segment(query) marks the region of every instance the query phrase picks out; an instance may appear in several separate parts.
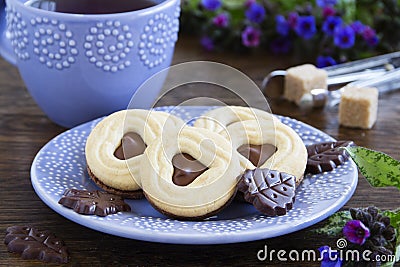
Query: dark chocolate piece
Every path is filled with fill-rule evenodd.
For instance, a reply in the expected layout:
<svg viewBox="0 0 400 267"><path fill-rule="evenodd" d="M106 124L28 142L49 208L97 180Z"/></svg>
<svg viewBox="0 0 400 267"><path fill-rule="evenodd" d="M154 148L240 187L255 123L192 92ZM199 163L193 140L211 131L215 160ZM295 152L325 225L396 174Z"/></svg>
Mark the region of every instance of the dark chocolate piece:
<svg viewBox="0 0 400 267"><path fill-rule="evenodd" d="M259 167L262 165L276 152L277 148L271 144L255 145L250 144L246 144L241 146L236 150L245 157L250 160L254 166Z"/></svg>
<svg viewBox="0 0 400 267"><path fill-rule="evenodd" d="M116 157L121 160L125 160L139 155L143 154L147 146L146 145L142 138L139 134L132 132L127 132L123 137L121 141L121 145L115 150L114 155Z"/></svg>
<svg viewBox="0 0 400 267"><path fill-rule="evenodd" d="M344 149L339 149L343 147L353 146L355 144L351 141L338 141L336 142L327 142L319 143L307 146L308 158L305 173L317 174L322 172L331 171L338 166L342 164L348 160L348 156Z"/></svg>
<svg viewBox="0 0 400 267"><path fill-rule="evenodd" d="M186 186L190 184L199 176L207 170L208 168L188 154L182 153L183 154L178 154L173 157L172 162L174 167L174 171L172 179L173 183L179 186Z"/></svg>
<svg viewBox="0 0 400 267"><path fill-rule="evenodd" d="M295 198L295 183L296 179L295 176L285 173L273 170L257 168L253 170L246 170L239 180L238 185L238 191L244 193L244 197L247 202L252 203L255 208L262 213L269 216L276 216L285 215L288 210L292 209Z"/></svg>
<svg viewBox="0 0 400 267"><path fill-rule="evenodd" d="M6 232L5 243L7 246L9 252L17 253L21 254L21 259L37 259L45 262L60 263L68 263L68 253L67 248L62 240L58 239L55 235L47 231L40 231L37 229L27 226L13 226L7 228Z"/></svg>
<svg viewBox="0 0 400 267"><path fill-rule="evenodd" d="M128 204L127 204L121 196L119 196L105 192L96 190L94 191L90 191L73 189L69 189L64 192L63 196L58 203L68 208L72 209L76 212L80 214L89 215L105 216L119 212L132 210Z"/></svg>

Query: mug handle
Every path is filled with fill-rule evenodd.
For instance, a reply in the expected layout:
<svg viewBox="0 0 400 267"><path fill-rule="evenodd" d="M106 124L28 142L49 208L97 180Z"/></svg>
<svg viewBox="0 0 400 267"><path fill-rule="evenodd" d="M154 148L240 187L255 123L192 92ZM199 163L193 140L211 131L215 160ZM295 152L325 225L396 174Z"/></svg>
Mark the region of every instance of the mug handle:
<svg viewBox="0 0 400 267"><path fill-rule="evenodd" d="M16 58L15 54L11 45L10 39L7 36L7 30L6 13L5 9L6 5L5 0L0 0L0 55L6 60L13 65L16 65Z"/></svg>

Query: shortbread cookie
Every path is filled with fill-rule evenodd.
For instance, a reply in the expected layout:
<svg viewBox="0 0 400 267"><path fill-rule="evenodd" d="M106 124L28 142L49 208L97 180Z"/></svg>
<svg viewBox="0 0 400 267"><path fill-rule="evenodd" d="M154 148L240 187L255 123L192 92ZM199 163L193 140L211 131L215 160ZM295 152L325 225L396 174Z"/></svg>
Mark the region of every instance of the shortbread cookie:
<svg viewBox="0 0 400 267"><path fill-rule="evenodd" d="M142 196L142 192L140 186L140 175L139 171L141 159L146 148L150 143L156 139L161 137L161 134L177 131L185 123L180 119L167 113L155 111L137 110L125 110L114 113L107 117L97 124L88 137L85 150L88 171L90 176L95 183L108 192L120 195L129 198L138 198Z"/></svg>
<svg viewBox="0 0 400 267"><path fill-rule="evenodd" d="M226 206L235 195L238 176L240 175L241 169L237 153L233 150L232 145L227 139L218 134L205 129L185 126L175 138L169 138L169 140L157 139L146 149L144 157L142 161L141 176L147 178L142 180L142 188L148 201L159 211L173 218L194 220L208 217L216 213Z"/></svg>
<svg viewBox="0 0 400 267"><path fill-rule="evenodd" d="M270 113L256 108L237 106L225 106L223 107L217 108L207 112L195 121L194 126L196 127L209 129L210 130L219 133L224 130L228 126L236 122L248 120L262 120L267 123L266 127L273 127L273 123L280 121L274 115Z"/></svg>
<svg viewBox="0 0 400 267"><path fill-rule="evenodd" d="M220 133L224 136L232 140L233 148L237 150L240 154L240 159L242 170L259 168L263 169L266 168L290 174L296 176L296 183L299 184L303 178L307 160L307 151L305 146L298 134L288 126L280 122L274 123L274 127L264 127L269 123L262 120L249 120L232 124L227 127L227 131Z"/></svg>

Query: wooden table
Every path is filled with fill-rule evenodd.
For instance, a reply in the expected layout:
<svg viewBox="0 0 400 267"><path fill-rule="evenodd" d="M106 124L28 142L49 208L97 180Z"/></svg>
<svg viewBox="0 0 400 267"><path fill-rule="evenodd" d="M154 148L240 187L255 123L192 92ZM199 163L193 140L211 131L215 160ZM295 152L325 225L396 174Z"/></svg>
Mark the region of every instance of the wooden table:
<svg viewBox="0 0 400 267"><path fill-rule="evenodd" d="M13 225L31 225L51 231L64 240L69 248L71 266L137 266L160 265L164 266L221 265L255 265L282 266L283 263L259 262L255 254L266 245L276 250L283 249L315 249L324 244L334 245L335 239L318 236L307 229L276 238L236 244L199 246L191 245L172 245L138 241L117 237L91 230L68 220L53 211L42 202L33 190L30 180L30 169L32 160L41 147L52 138L66 130L49 121L32 99L25 88L16 68L0 59L0 180L0 235L5 235L6 228ZM309 124L327 133L337 139L354 140L358 145L385 152L400 160L400 92L395 92L382 96L379 102L379 112L377 124L370 130L362 130L339 127L336 109L313 110L301 109L279 98L277 93L272 90L267 96L274 113L291 117ZM209 60L224 63L243 71L259 85L266 74L273 69L286 68L300 62L290 58L285 58L259 53L240 55L228 53L212 54L204 53L195 40L181 37L177 45L174 63L178 63L195 60ZM374 205L382 209L394 209L400 206L400 193L394 188L372 189L361 175L356 192L344 208ZM43 262L23 260L17 255L9 253L5 245L0 245L0 266L42 266ZM177 104L186 94L183 90L180 94L165 98L159 104ZM284 266L319 266L319 263L286 262ZM226 99L229 104L235 104L236 100L224 92L212 93Z"/></svg>

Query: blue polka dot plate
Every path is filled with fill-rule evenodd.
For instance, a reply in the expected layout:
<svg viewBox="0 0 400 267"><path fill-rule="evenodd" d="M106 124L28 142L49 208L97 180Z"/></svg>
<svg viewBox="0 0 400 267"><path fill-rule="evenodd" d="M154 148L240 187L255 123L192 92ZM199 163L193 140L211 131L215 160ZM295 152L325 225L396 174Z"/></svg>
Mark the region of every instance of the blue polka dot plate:
<svg viewBox="0 0 400 267"><path fill-rule="evenodd" d="M44 146L36 156L32 164L31 173L31 181L36 192L39 196L50 208L68 219L85 226L105 233L128 238L156 242L186 244L216 244L242 242L269 238L286 234L306 228L326 218L342 207L350 198L354 192L357 184L358 174L355 164L350 160L333 171L315 175L307 175L296 191L296 201L293 208L285 216L273 217L265 216L256 211L251 205L244 203L233 203L217 215L204 221L181 221L170 219L154 210L146 200L126 200L133 210L129 212L122 212L104 217L81 215L76 213L72 210L61 206L58 202L65 190L71 188L91 190L99 189L90 179L87 173L86 168L84 149L86 139L92 129L100 119L97 119L69 130L57 136ZM300 136L306 145L326 141L334 141L332 137L310 126L296 120L285 117L280 117L281 121L295 130ZM187 121L208 111L211 107L162 107L157 109L173 113Z"/></svg>

